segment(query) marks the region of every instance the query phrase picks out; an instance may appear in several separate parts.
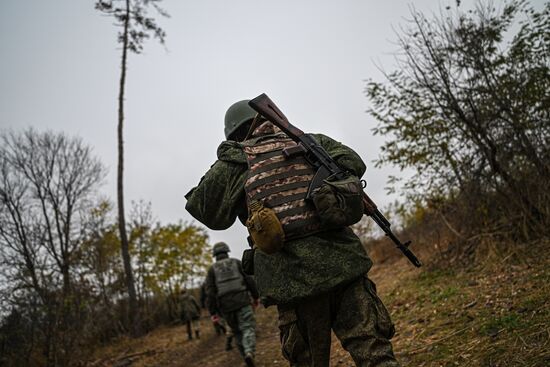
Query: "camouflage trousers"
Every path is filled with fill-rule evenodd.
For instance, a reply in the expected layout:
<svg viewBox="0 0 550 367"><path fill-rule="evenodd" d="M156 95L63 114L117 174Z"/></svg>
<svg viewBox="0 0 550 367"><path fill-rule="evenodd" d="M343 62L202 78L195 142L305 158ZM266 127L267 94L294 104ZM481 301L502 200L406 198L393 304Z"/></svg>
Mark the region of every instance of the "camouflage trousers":
<svg viewBox="0 0 550 367"><path fill-rule="evenodd" d="M232 332L237 344L239 351L243 357L248 353L255 354L256 343L255 326L255 321L253 309L251 305L249 305L232 312L224 313L224 317Z"/></svg>
<svg viewBox="0 0 550 367"><path fill-rule="evenodd" d="M199 318L197 318L195 319L189 320L185 322L188 336L189 339L192 339L193 331L194 330L196 336L200 331L200 322Z"/></svg>
<svg viewBox="0 0 550 367"><path fill-rule="evenodd" d="M396 367L400 366L394 356L390 340L395 331L388 312L376 293L375 284L365 276L351 283L324 294L309 298L295 305L278 305L280 335L283 354L292 367L329 367L331 340L331 329L335 333L345 350L349 352L356 365L362 367Z"/></svg>

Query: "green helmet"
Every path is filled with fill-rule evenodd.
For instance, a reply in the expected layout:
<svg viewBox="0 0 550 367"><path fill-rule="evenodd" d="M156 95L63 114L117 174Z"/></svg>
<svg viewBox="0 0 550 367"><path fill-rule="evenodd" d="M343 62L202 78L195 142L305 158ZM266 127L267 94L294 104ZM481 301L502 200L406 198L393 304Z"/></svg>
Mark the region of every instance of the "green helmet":
<svg viewBox="0 0 550 367"><path fill-rule="evenodd" d="M245 123L255 117L256 113L248 104L249 100L244 100L237 102L230 106L225 115L225 127L224 131L226 139L229 139L234 132Z"/></svg>
<svg viewBox="0 0 550 367"><path fill-rule="evenodd" d="M229 246L225 243L223 242L219 242L213 245L213 256L216 256L223 253L227 253L230 252Z"/></svg>

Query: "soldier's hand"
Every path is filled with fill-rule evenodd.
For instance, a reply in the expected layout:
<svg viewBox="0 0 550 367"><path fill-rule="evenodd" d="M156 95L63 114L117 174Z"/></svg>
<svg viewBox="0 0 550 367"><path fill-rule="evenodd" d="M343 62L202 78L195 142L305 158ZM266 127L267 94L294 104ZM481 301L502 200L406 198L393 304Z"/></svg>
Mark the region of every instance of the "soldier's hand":
<svg viewBox="0 0 550 367"><path fill-rule="evenodd" d="M215 314L211 316L211 319L213 323L218 323L220 318L219 319L219 315Z"/></svg>

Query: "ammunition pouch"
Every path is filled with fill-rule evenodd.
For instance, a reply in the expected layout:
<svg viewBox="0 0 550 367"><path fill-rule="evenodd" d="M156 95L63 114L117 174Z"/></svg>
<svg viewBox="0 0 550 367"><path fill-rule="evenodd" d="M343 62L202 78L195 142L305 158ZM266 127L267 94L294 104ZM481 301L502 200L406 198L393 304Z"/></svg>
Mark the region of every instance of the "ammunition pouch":
<svg viewBox="0 0 550 367"><path fill-rule="evenodd" d="M242 260L242 268L244 273L251 276L254 275L254 259L255 249L247 249L243 251Z"/></svg>
<svg viewBox="0 0 550 367"><path fill-rule="evenodd" d="M351 175L341 180L335 180L330 177L324 180L323 184L313 192L312 199L323 226L332 228L350 226L360 221L364 213L364 206L362 196L362 186L360 180L355 176Z"/></svg>
<svg viewBox="0 0 550 367"><path fill-rule="evenodd" d="M246 226L251 237L256 247L267 254L272 254L278 251L283 247L285 236L282 225L273 209L265 207L259 201L253 201L249 206L249 217L246 222Z"/></svg>

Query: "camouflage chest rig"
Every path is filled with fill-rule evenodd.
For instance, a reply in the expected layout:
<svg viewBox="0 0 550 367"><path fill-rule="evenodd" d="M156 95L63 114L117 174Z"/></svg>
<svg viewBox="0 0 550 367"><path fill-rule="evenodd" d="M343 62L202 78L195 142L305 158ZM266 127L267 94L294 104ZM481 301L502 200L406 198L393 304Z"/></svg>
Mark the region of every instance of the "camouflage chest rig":
<svg viewBox="0 0 550 367"><path fill-rule="evenodd" d="M256 246L268 254L278 251L286 241L306 236L321 230L321 224L316 210L312 203L305 200L308 188L315 173L312 167L303 156L285 156L282 151L297 145L289 137L269 122L265 122L252 133L252 139L243 142L243 149L247 157L248 169L248 175L245 184L246 199L249 210L249 218L247 226Z"/></svg>

